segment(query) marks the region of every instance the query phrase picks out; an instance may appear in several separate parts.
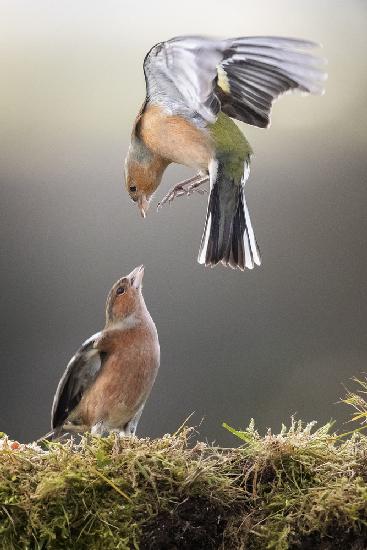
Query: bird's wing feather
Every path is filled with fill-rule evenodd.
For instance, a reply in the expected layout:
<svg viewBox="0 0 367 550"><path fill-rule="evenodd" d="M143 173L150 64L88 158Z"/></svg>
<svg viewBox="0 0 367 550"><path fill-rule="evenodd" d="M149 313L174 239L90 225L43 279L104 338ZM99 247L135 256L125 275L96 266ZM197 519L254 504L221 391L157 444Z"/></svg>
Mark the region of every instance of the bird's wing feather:
<svg viewBox="0 0 367 550"><path fill-rule="evenodd" d="M101 334L100 332L88 338L82 345L69 362L56 390L52 408L51 419L52 430L62 426L69 415L78 404L85 392L94 380L101 368L103 359L100 351L93 346Z"/></svg>
<svg viewBox="0 0 367 550"><path fill-rule="evenodd" d="M318 46L314 43L302 40L277 37L249 37L234 39L225 53L223 60L220 65L219 72L224 76L218 79L216 91L220 99L223 112L239 120L260 127L267 127L270 122L270 115L273 101L282 94L289 91L299 91L304 93L321 94L323 90L323 85L326 75L322 68L324 60L305 51Z"/></svg>
<svg viewBox="0 0 367 550"><path fill-rule="evenodd" d="M214 122L220 109L228 115L253 125L264 127L269 124L272 102L282 93L292 90L315 94L322 93L325 74L321 67L323 60L306 51L318 45L305 40L277 37L247 37L223 40L200 37L178 37L154 46L147 55L144 64L148 100L160 103L170 108L175 113L186 112L193 116L198 116L207 122Z"/></svg>
<svg viewBox="0 0 367 550"><path fill-rule="evenodd" d="M223 58L222 47L222 41L200 37L188 36L174 38L165 42L160 43L153 47L147 55L144 62L144 69L146 80L148 99L162 103L171 108L174 112L187 111L200 116L205 120L214 122L217 114L221 108L214 91L217 74L216 68Z"/></svg>

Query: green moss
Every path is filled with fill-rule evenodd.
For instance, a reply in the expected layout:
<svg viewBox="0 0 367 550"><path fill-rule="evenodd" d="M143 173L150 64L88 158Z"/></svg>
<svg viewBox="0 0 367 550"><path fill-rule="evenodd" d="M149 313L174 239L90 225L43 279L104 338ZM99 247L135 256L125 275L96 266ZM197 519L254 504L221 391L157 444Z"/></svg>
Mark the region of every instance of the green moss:
<svg viewBox="0 0 367 550"><path fill-rule="evenodd" d="M193 431L186 427L178 434L157 440L84 437L79 445L70 442L49 444L46 449L22 445L16 450L4 435L0 441L0 548L5 550L22 549L182 549L282 549L302 548L306 549L364 548L367 537L367 437L359 430L344 437L333 433L331 424L318 429L314 425L293 421L288 429L283 426L280 433L260 436L253 423L243 432L227 427L242 444L240 448L224 449L193 442ZM347 401L354 406L357 398L358 415L367 410L362 394L348 394Z"/></svg>

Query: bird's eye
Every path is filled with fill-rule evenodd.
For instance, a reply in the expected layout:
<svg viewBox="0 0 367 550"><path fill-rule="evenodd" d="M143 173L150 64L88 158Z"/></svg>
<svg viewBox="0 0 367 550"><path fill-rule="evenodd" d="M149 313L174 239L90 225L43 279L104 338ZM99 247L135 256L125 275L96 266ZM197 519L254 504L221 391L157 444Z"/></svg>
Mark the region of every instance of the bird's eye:
<svg viewBox="0 0 367 550"><path fill-rule="evenodd" d="M136 192L137 189L136 186L130 186L129 188L130 192Z"/></svg>
<svg viewBox="0 0 367 550"><path fill-rule="evenodd" d="M125 291L124 287L118 287L116 291L116 294L119 295L123 294Z"/></svg>

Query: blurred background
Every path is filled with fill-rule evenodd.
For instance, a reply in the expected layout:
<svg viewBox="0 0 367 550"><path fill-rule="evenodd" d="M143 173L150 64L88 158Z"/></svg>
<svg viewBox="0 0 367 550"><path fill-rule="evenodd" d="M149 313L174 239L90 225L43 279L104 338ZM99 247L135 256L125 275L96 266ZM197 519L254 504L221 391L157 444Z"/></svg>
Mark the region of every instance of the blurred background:
<svg viewBox="0 0 367 550"><path fill-rule="evenodd" d="M2 0L0 24L0 206L1 294L0 429L25 442L48 431L53 394L67 362L83 340L103 326L105 297L113 282L142 262L146 267L144 297L159 331L162 356L161 369L138 430L140 436L157 436L174 431L191 412L196 411L189 423L199 425L200 437L223 444L237 443L220 425L224 420L235 427L244 427L253 416L260 429L280 427L294 413L305 420L327 421L333 417L341 428L349 411L337 403L351 377L367 369L366 304L367 253L366 178L367 125L365 52L367 4L362 0L339 2L332 0L257 0L163 2L72 0ZM181 34L224 36L271 34L307 38L323 43L321 54L329 59L327 91L323 97L287 96L276 102L269 131L242 126L256 153L246 195L264 262L260 268L242 273L220 267L210 270L195 263L206 211L206 197L182 198L157 213L153 207L144 222L123 189L123 164L134 119L145 95L142 61L153 43ZM189 171L174 165L166 173L156 200Z"/></svg>

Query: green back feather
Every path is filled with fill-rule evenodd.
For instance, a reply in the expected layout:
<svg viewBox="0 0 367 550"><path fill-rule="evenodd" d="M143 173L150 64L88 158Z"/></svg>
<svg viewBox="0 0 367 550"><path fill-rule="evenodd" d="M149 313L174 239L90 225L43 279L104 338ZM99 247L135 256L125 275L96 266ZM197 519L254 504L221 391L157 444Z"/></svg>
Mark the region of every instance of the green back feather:
<svg viewBox="0 0 367 550"><path fill-rule="evenodd" d="M210 133L214 141L218 160L223 162L226 173L234 179L239 181L243 174L245 160L249 160L252 153L251 147L244 135L232 119L221 111L215 123L209 126Z"/></svg>

